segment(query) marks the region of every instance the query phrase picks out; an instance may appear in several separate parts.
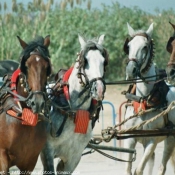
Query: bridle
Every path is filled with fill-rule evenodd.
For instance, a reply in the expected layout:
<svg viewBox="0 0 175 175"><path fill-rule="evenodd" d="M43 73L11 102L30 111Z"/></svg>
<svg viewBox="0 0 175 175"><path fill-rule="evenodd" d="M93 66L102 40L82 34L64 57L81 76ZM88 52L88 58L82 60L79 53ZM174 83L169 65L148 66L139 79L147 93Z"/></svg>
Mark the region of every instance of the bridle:
<svg viewBox="0 0 175 175"><path fill-rule="evenodd" d="M94 78L91 80L90 81L85 71L85 59L86 59L84 55L85 55L84 51L82 50L78 55L77 53L78 57L76 61L77 62L79 63L79 66L77 67L78 71L77 76L80 81L79 82L84 88L79 95L79 97L86 91L89 89L89 97L90 95L90 91L91 93L94 89L94 87L93 86L96 81L101 80L103 82L105 89L104 87L104 91L103 93L105 92L106 88L105 82L104 79L104 74L103 77L98 77ZM104 69L105 71L105 67L108 63L107 51L104 48L104 53L102 54L105 59L104 65ZM88 50L93 49L91 50L99 49L95 47L95 49L93 48L91 48ZM85 81L83 81L83 76L84 78Z"/></svg>
<svg viewBox="0 0 175 175"><path fill-rule="evenodd" d="M28 94L27 98L25 98L25 101L28 107L31 107L31 99L33 95L39 94L43 96L44 100L48 99L47 98L46 92L41 91L37 90L38 91L32 91L27 81L27 76L26 71L21 71L19 77L19 82L21 86L22 87L24 88L24 92ZM30 52L30 56L32 55L36 55L40 56L44 59L49 63L49 66L47 71L47 75L48 77L51 73L51 67L50 60L48 56L43 56L43 53L42 55L37 47L34 51ZM24 59L24 55L21 60L21 70L23 70L22 65L24 66L26 61L27 61L28 57L27 59ZM20 96L19 99L19 101L21 101L23 100L20 100Z"/></svg>
<svg viewBox="0 0 175 175"><path fill-rule="evenodd" d="M140 71L142 64L142 63L138 61L138 60L134 58L130 59L128 57L127 64L128 66L129 62L135 62L137 66L136 69L137 67L136 71L136 75L142 79L142 76Z"/></svg>
<svg viewBox="0 0 175 175"><path fill-rule="evenodd" d="M142 74L147 72L151 66L153 62L153 58L154 54L153 49L154 49L153 47L154 43L153 45L153 40L145 33L140 33L142 34L137 34L130 38L131 39L127 38L125 42L124 47L123 49L126 54L129 54L129 50L128 43L136 36L142 36L146 38L147 38L148 42L147 48L146 46L147 51L145 55L144 60L143 58L140 62L138 59L134 58L127 59L127 66L131 61L136 63L137 67L136 71L136 75L142 79L145 79L142 76ZM142 67L144 63L145 65L145 66L143 69ZM150 53L150 55L148 58L148 54ZM146 60L147 58L148 60ZM147 61L147 63L145 62Z"/></svg>
<svg viewBox="0 0 175 175"><path fill-rule="evenodd" d="M31 107L31 97L36 94L39 94L43 96L45 101L47 98L46 92L40 91L36 90L38 91L31 91L31 90L28 84L27 79L25 74L21 72L19 76L19 80L20 86L24 88L24 92L28 94L26 98L25 99L25 101L27 105L29 107ZM24 101L24 100L21 100L20 96L18 96L19 100L20 101ZM24 99L23 97L22 99Z"/></svg>

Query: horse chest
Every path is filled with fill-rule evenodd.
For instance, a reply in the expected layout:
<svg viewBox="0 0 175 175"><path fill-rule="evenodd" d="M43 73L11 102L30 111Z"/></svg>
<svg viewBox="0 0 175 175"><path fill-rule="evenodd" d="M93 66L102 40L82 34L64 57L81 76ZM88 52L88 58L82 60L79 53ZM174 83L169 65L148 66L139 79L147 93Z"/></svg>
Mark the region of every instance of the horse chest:
<svg viewBox="0 0 175 175"><path fill-rule="evenodd" d="M88 129L86 134L82 134L76 133L74 131L75 125L72 120L68 118L66 122L63 130L61 135L58 137L54 138L49 136L47 140L47 142L52 148L54 158L55 157L65 157L70 155L71 154L80 152L82 153L85 147L88 143L91 137L92 129L91 121L89 122ZM72 148L74 149L71 149Z"/></svg>

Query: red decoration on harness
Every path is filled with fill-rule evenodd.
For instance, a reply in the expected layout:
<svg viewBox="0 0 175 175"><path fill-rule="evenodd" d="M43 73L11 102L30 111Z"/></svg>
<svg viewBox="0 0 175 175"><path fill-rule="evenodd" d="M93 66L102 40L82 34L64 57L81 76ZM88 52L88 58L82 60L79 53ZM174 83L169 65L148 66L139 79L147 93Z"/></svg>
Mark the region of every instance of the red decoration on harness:
<svg viewBox="0 0 175 175"><path fill-rule="evenodd" d="M75 127L74 132L77 133L86 134L87 131L90 118L89 119L90 113L88 111L84 110L77 110L76 114L75 123Z"/></svg>
<svg viewBox="0 0 175 175"><path fill-rule="evenodd" d="M147 106L147 105L146 101L140 102L141 103L134 101L133 104L135 113L137 113L141 111L142 110L146 110Z"/></svg>
<svg viewBox="0 0 175 175"><path fill-rule="evenodd" d="M25 125L36 126L36 125L38 121L38 114L34 114L31 109L25 108L24 108L22 112L22 121L23 119L22 124Z"/></svg>
<svg viewBox="0 0 175 175"><path fill-rule="evenodd" d="M34 114L31 109L25 108L22 110L22 117L18 117L17 114L18 113L13 110L9 110L8 109L7 114L11 115L11 116L16 118L20 120L22 120L22 124L25 125L36 126L36 125L38 121L38 114ZM16 88L17 83L17 79L19 76L21 72L21 71L22 70L18 69L12 74L11 81L11 86L10 86L12 89L12 91L14 94L17 94L17 86ZM13 96L16 97L15 95Z"/></svg>
<svg viewBox="0 0 175 175"><path fill-rule="evenodd" d="M13 110L9 109L8 111L7 109L7 114L13 117L18 118L17 116L17 112L16 112ZM20 117L19 118L20 120Z"/></svg>
<svg viewBox="0 0 175 175"><path fill-rule="evenodd" d="M12 92L16 94L17 94L16 87L17 83L17 79L21 72L21 71L22 70L18 69L15 71L14 72L12 75L11 80L11 88L13 89Z"/></svg>
<svg viewBox="0 0 175 175"><path fill-rule="evenodd" d="M73 67L72 67L68 70L67 70L63 77L63 81L64 83L68 81L69 78L71 73L72 73ZM63 90L66 98L69 102L70 99L69 90L68 91L68 86L63 86Z"/></svg>
<svg viewBox="0 0 175 175"><path fill-rule="evenodd" d="M22 112L22 117L18 117L17 115L17 111L16 113L15 111L10 109L11 110L7 110L7 114L9 114L11 116L20 120L22 120L22 124L25 125L36 126L36 125L38 121L38 114L34 114L31 109L25 108L24 108Z"/></svg>

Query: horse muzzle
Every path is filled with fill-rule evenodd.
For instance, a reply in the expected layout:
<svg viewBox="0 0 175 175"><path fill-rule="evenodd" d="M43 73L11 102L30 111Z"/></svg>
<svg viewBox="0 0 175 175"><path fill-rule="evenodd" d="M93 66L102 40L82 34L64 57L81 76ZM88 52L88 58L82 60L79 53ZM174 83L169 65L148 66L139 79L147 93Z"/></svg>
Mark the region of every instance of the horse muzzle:
<svg viewBox="0 0 175 175"><path fill-rule="evenodd" d="M175 84L175 70L174 65L172 66L167 66L166 70L167 78L167 82L173 85Z"/></svg>
<svg viewBox="0 0 175 175"><path fill-rule="evenodd" d="M135 78L138 76L138 67L136 63L136 62L131 61L131 63L130 61L126 67L126 78L127 80Z"/></svg>
<svg viewBox="0 0 175 175"><path fill-rule="evenodd" d="M91 94L92 98L98 101L102 101L104 97L104 95L106 88L104 83L102 82L104 81L98 80L94 82L91 89Z"/></svg>
<svg viewBox="0 0 175 175"><path fill-rule="evenodd" d="M45 101L46 101L43 93L34 93L33 95L32 93L32 97L31 97L28 102L28 106L31 107L31 108L34 114L35 113L41 113L45 108Z"/></svg>

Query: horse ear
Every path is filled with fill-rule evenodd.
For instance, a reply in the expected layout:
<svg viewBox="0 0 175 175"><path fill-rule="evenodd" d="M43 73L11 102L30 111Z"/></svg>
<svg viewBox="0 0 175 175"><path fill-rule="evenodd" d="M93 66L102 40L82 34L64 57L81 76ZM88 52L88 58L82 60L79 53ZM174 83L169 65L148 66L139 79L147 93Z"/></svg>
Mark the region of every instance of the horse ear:
<svg viewBox="0 0 175 175"><path fill-rule="evenodd" d="M84 47L86 44L86 42L82 36L78 34L79 41L81 46L81 49L84 49Z"/></svg>
<svg viewBox="0 0 175 175"><path fill-rule="evenodd" d="M173 37L170 37L167 43L167 44L166 48L169 53L171 54L172 52L172 45L171 44L174 39Z"/></svg>
<svg viewBox="0 0 175 175"><path fill-rule="evenodd" d="M129 35L132 37L133 36L135 32L133 28L128 24L130 23L127 23L128 31Z"/></svg>
<svg viewBox="0 0 175 175"><path fill-rule="evenodd" d="M98 40L98 44L101 45L103 44L105 35L104 34L100 36Z"/></svg>
<svg viewBox="0 0 175 175"><path fill-rule="evenodd" d="M173 24L169 21L169 22L175 31L175 25Z"/></svg>
<svg viewBox="0 0 175 175"><path fill-rule="evenodd" d="M146 32L151 38L153 31L153 22L149 27L147 31Z"/></svg>
<svg viewBox="0 0 175 175"><path fill-rule="evenodd" d="M44 42L44 46L49 47L50 43L50 35L49 35L45 37Z"/></svg>
<svg viewBox="0 0 175 175"><path fill-rule="evenodd" d="M128 56L129 52L129 48L128 44L130 40L128 39L130 38L126 38L123 48L123 50Z"/></svg>
<svg viewBox="0 0 175 175"><path fill-rule="evenodd" d="M28 45L25 41L24 41L18 36L17 35L18 41L19 39L20 44L24 50Z"/></svg>

